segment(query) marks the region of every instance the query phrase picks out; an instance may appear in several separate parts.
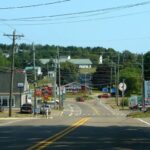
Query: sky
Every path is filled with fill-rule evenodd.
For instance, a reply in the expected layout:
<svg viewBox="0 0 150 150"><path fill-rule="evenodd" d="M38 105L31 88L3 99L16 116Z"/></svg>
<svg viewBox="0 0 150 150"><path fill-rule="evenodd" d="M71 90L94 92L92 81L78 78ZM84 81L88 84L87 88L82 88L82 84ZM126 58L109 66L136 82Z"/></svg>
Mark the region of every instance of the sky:
<svg viewBox="0 0 150 150"><path fill-rule="evenodd" d="M144 53L150 50L150 0L29 0L7 0L3 1L0 1L0 43L7 44L13 43L10 37L3 36L3 34L12 34L15 29L17 34L25 36L20 39L16 39L16 43L26 43L30 44L33 42L36 44L47 44L52 45L67 46L96 47L113 48L116 50L121 52L125 50L128 50L135 53Z"/></svg>

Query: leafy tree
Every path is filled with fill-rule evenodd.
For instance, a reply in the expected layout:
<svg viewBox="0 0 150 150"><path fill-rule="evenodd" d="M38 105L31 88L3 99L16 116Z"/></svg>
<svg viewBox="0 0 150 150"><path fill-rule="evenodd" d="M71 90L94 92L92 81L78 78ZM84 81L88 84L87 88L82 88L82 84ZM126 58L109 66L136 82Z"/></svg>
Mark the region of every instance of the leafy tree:
<svg viewBox="0 0 150 150"><path fill-rule="evenodd" d="M147 52L144 56L144 74L145 80L150 80L150 52Z"/></svg>
<svg viewBox="0 0 150 150"><path fill-rule="evenodd" d="M15 55L15 67L23 69L27 66L32 66L33 64L33 57L32 52L28 51L30 52L19 52L16 54Z"/></svg>
<svg viewBox="0 0 150 150"><path fill-rule="evenodd" d="M95 73L93 75L92 82L94 86L95 87L100 88L105 87L109 85L110 85L110 81L111 71L111 66L108 64L100 64L97 68Z"/></svg>
<svg viewBox="0 0 150 150"><path fill-rule="evenodd" d="M126 95L137 94L141 94L141 87L142 83L141 78L141 69L136 67L127 67L123 69L120 71L120 81L121 83L124 78L126 85L127 83L127 90L125 91Z"/></svg>
<svg viewBox="0 0 150 150"><path fill-rule="evenodd" d="M78 74L79 71L76 65L73 64L69 62L63 62L65 63L61 63L60 68L61 79L61 83L62 85L77 81L79 77L79 72ZM58 73L57 74L58 76Z"/></svg>
<svg viewBox="0 0 150 150"><path fill-rule="evenodd" d="M10 63L5 56L4 57L1 51L0 53L0 67L6 67L10 66Z"/></svg>

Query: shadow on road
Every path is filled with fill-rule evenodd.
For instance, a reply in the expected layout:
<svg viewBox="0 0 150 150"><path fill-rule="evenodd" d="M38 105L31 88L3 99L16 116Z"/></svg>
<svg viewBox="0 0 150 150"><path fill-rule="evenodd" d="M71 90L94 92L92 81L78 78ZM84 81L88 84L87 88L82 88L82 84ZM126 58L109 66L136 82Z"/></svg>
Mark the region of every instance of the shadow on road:
<svg viewBox="0 0 150 150"><path fill-rule="evenodd" d="M104 149L113 150L121 150L125 149L130 150L148 150L150 147L150 128L143 127L127 126L120 127L120 126L99 127L85 126L81 126L75 130L70 133L66 135L62 138L50 145L49 145L47 149L58 150L106 150ZM21 125L23 126L10 126L0 127L0 149L3 150L7 149L8 150L24 150L41 141L59 132L68 127L69 126L54 126L27 126Z"/></svg>

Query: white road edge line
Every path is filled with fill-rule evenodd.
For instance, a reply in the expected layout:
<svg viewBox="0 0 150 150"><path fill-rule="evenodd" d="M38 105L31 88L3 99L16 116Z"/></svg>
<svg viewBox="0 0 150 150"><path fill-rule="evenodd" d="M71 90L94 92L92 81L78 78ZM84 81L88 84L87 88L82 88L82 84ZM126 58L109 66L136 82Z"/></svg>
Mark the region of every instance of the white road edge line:
<svg viewBox="0 0 150 150"><path fill-rule="evenodd" d="M100 102L100 106L101 105L111 113L111 114L116 115L114 111L109 108L107 107L109 106L107 106L100 101L99 104Z"/></svg>
<svg viewBox="0 0 150 150"><path fill-rule="evenodd" d="M74 115L73 114L74 109L73 108L71 105L67 105L69 106L71 111L69 112L72 112L68 115L70 116Z"/></svg>
<svg viewBox="0 0 150 150"><path fill-rule="evenodd" d="M136 119L150 126L150 123L147 122L139 118Z"/></svg>
<svg viewBox="0 0 150 150"><path fill-rule="evenodd" d="M80 116L82 113L82 112L81 108L77 105L76 106L78 109L78 113L76 114Z"/></svg>
<svg viewBox="0 0 150 150"><path fill-rule="evenodd" d="M60 115L61 117L63 115L64 111L62 111Z"/></svg>
<svg viewBox="0 0 150 150"><path fill-rule="evenodd" d="M24 121L23 120L22 118L21 120L17 120L4 123L1 123L0 126L2 126L12 124L16 122Z"/></svg>

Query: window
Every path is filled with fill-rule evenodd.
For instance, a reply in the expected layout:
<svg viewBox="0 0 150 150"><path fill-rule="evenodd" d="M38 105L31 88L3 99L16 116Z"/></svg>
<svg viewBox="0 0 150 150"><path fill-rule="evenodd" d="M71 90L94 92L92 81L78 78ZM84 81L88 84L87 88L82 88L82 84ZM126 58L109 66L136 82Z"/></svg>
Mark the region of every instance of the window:
<svg viewBox="0 0 150 150"><path fill-rule="evenodd" d="M7 107L9 106L9 96L1 96L0 99L0 105ZM15 104L15 97L12 97L12 105L14 108Z"/></svg>
<svg viewBox="0 0 150 150"><path fill-rule="evenodd" d="M2 105L1 98L0 96L0 107Z"/></svg>
<svg viewBox="0 0 150 150"><path fill-rule="evenodd" d="M2 102L3 107L4 106L8 106L8 101L7 97L3 97Z"/></svg>

